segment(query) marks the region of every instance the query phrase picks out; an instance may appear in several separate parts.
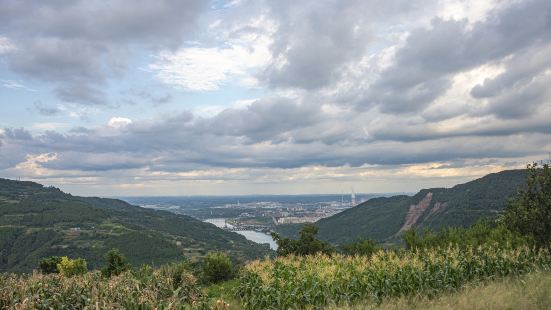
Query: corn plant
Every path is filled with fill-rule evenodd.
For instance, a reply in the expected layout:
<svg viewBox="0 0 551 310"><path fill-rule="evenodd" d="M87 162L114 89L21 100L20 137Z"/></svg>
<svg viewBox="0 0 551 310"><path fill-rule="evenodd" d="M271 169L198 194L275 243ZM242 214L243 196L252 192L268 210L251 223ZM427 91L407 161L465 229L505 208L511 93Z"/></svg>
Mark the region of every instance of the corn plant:
<svg viewBox="0 0 551 310"><path fill-rule="evenodd" d="M391 297L410 296L420 294L431 296L443 291L454 290L468 282L490 280L494 278L522 274L539 269L550 269L551 257L546 251L524 247L508 249L487 245L462 250L456 247L428 249L415 251L380 251L370 257L366 256L318 255L302 257L296 256L281 257L274 260L255 261L247 265L240 278L236 293L246 308L253 309L279 309L319 307L329 304L348 304L362 300L370 300L378 303L384 298Z"/></svg>

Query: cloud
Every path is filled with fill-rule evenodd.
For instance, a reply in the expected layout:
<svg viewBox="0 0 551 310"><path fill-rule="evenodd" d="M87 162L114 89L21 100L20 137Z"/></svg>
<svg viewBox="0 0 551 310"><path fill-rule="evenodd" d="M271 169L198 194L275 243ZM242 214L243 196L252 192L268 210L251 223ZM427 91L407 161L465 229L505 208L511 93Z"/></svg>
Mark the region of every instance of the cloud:
<svg viewBox="0 0 551 310"><path fill-rule="evenodd" d="M111 79L121 77L126 71L128 55L131 49L142 48L149 49L176 48L195 27L198 16L206 9L206 2L196 0L178 1L167 0L154 2L117 0L111 2L106 6L96 1L77 1L70 4L57 1L42 1L38 4L31 1L5 1L0 4L0 18L3 22L2 30L10 39L17 48L6 55L10 70L28 77L56 85L56 93L61 100L86 105L107 104L106 95L101 90ZM8 41L1 39L0 43L3 51Z"/></svg>
<svg viewBox="0 0 551 310"><path fill-rule="evenodd" d="M477 123L464 126L445 122L431 125L421 123L417 125L405 124L397 118L380 121L382 115L369 120L367 114L358 116L353 113L334 114L319 106L297 102L289 98L270 98L256 101L244 108L229 108L210 118L196 117L188 112L161 118L136 121L121 117L113 117L106 126L64 133L50 130L35 136L22 129L5 129L2 148L28 154L56 153L59 159L48 162L48 166L56 169L92 170L96 166L98 170L121 169L146 169L152 172L179 172L215 168L267 168L292 169L307 166L322 166L326 167L376 165L400 165L488 158L516 158L536 155L543 148L550 147L551 128L546 121L551 113L548 108L534 124L506 121L501 123L482 119ZM101 166L98 157L112 163ZM119 156L122 160L107 160ZM334 124L341 124L335 130ZM134 161L129 158L140 158Z"/></svg>
<svg viewBox="0 0 551 310"><path fill-rule="evenodd" d="M41 115L50 116L57 115L61 113L64 109L60 106L52 106L46 105L39 101L35 101L37 102L34 102L34 110L38 111Z"/></svg>
<svg viewBox="0 0 551 310"><path fill-rule="evenodd" d="M132 123L132 120L128 118L120 117L112 117L108 122L108 126L115 128L120 128L125 127Z"/></svg>
<svg viewBox="0 0 551 310"><path fill-rule="evenodd" d="M524 165L551 148L550 62L551 44L551 4L542 0L512 1L355 1L246 1L217 5L205 13L200 2L149 2L145 8L122 9L124 1L117 1L109 12L92 2L77 2L54 11L60 2L44 2L23 12L16 2L6 4L0 15L10 13L3 30L17 49L1 56L14 72L42 81L51 81L55 95L65 102L55 106L35 104L35 110L45 115L58 113L61 107L78 117L77 111L102 111L104 119L81 124L75 122L70 130L47 123L30 123L24 128L6 128L0 131L0 170L6 175L27 174L57 182L87 184L132 184L164 186L175 180L193 188L206 184L224 184L229 192L234 181L281 186L285 183L375 181L379 176L400 184L411 175L460 177ZM168 93L161 89L122 84L123 92L112 82L124 75L135 52L152 61L144 70L162 83L188 91L219 91L209 95ZM112 90L134 105L104 112L102 105L113 104ZM188 11L179 5L193 4L188 20L176 19L176 12ZM81 18L85 8L106 15L97 18L99 25L88 15ZM227 96L229 101L209 105L201 100ZM47 161L39 160L45 154L56 154ZM18 21L11 17L15 12L24 16ZM238 103L239 98L257 98ZM148 109L136 103L151 103ZM155 24L150 18L164 19Z"/></svg>
<svg viewBox="0 0 551 310"><path fill-rule="evenodd" d="M15 50L16 50L16 48L12 42L8 38L0 36L0 55L2 54L6 54Z"/></svg>
<svg viewBox="0 0 551 310"><path fill-rule="evenodd" d="M25 90L34 92L37 91L37 90L30 88L25 85L20 81L12 80L3 80L1 81L0 81L3 87L10 89L17 90Z"/></svg>
<svg viewBox="0 0 551 310"><path fill-rule="evenodd" d="M271 12L277 22L278 26L271 49L272 53L272 61L263 74L264 80L272 87L276 88L285 87L313 90L328 86L342 78L347 66L361 59L375 38L373 31L377 22L390 23L403 13L414 14L417 9L415 5L407 1L373 1L369 2L352 0L350 1L303 1L299 4L291 1L279 1L270 3Z"/></svg>
<svg viewBox="0 0 551 310"><path fill-rule="evenodd" d="M255 77L258 71L267 65L271 58L269 47L271 40L272 25L263 15L247 21L242 25L237 26L229 32L224 34L224 41L222 45L214 47L188 46L175 51L165 50L157 54L155 62L149 65L149 69L153 71L161 82L192 91L209 91L216 90L225 85L230 84L239 85L247 87L256 86L257 82ZM220 28L221 24L215 25L210 28Z"/></svg>
<svg viewBox="0 0 551 310"><path fill-rule="evenodd" d="M427 107L450 87L452 77L457 74L488 63L503 61L507 57L520 53L526 54L526 50L537 51L551 40L549 18L551 7L548 1L531 0L522 2L500 9L493 10L486 20L469 25L466 20L444 20L438 17L432 20L430 27L413 30L402 47L396 51L394 63L382 72L379 79L369 88L362 104L369 106L376 105L383 111L390 113L400 113L417 112Z"/></svg>

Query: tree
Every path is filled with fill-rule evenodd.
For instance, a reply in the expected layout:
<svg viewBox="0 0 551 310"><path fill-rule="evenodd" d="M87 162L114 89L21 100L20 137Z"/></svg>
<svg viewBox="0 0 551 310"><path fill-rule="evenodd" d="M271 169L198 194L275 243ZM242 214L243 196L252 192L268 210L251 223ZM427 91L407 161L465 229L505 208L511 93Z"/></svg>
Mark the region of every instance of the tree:
<svg viewBox="0 0 551 310"><path fill-rule="evenodd" d="M217 253L211 253L207 255L204 259L203 264L203 272L205 279L209 282L215 283L231 279L234 275L233 265L229 257L224 253L219 252Z"/></svg>
<svg viewBox="0 0 551 310"><path fill-rule="evenodd" d="M551 172L549 164L544 164L541 168L535 163L527 166L528 172L526 188L519 191L515 197L510 202L501 220L511 229L532 238L536 245L540 247L550 247L551 243Z"/></svg>
<svg viewBox="0 0 551 310"><path fill-rule="evenodd" d="M40 260L39 267L42 273L46 274L53 273L58 273L59 271L57 267L57 265L61 263L61 257L57 256L53 256L45 258L44 258Z"/></svg>
<svg viewBox="0 0 551 310"><path fill-rule="evenodd" d="M355 242L340 245L340 249L343 254L350 255L355 255L370 256L380 249L376 242L371 239L359 239Z"/></svg>
<svg viewBox="0 0 551 310"><path fill-rule="evenodd" d="M85 274L88 270L86 261L82 258L70 259L65 256L61 258L60 264L57 264L57 268L60 274L64 276L70 277L72 276Z"/></svg>
<svg viewBox="0 0 551 310"><path fill-rule="evenodd" d="M124 255L117 249L113 249L106 253L105 258L105 265L102 269L102 274L107 277L110 277L114 275L118 275L126 270L130 269L130 265Z"/></svg>
<svg viewBox="0 0 551 310"><path fill-rule="evenodd" d="M272 237L276 242L278 246L277 253L278 255L283 256L290 254L299 255L311 255L319 252L324 253L329 253L334 251L329 243L316 239L315 237L319 229L313 224L306 224L299 234L299 239L295 240L281 237L278 233L272 233Z"/></svg>

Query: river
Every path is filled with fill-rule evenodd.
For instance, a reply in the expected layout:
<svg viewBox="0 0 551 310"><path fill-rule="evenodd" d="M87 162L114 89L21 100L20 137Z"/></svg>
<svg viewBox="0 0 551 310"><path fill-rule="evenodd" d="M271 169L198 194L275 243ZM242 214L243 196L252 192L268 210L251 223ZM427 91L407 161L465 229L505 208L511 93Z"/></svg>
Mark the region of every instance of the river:
<svg viewBox="0 0 551 310"><path fill-rule="evenodd" d="M275 250L277 249L277 245L270 235L263 233L255 231L249 230L235 232L245 236L249 240L258 243L263 244L268 243L271 249ZM204 221L215 225L218 227L222 228L226 225L231 228L234 227L230 224L226 224L226 220L227 219L221 218L216 218L212 219L207 219Z"/></svg>

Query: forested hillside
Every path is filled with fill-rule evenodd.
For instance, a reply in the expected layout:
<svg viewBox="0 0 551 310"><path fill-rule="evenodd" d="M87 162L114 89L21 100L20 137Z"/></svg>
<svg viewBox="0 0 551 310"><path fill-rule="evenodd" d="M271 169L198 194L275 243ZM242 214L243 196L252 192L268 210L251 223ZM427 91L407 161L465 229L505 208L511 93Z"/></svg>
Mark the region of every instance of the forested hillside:
<svg viewBox="0 0 551 310"><path fill-rule="evenodd" d="M319 230L319 238L333 243L343 243L352 242L359 238L371 238L380 242L397 239L400 233L410 228L416 228L427 227L436 230L449 226L459 226L468 227L482 217L494 218L503 211L506 205L507 198L516 193L526 182L526 170L509 170L491 174L464 184L457 185L451 188L439 188L423 189L413 196L402 195L385 198L375 198L350 209L315 223ZM285 236L295 237L303 225L282 225L278 227L278 232Z"/></svg>
<svg viewBox="0 0 551 310"><path fill-rule="evenodd" d="M31 182L24 182L0 179L0 271L29 271L37 267L38 261L43 257L54 255L85 258L92 269L98 267L104 254L112 248L117 248L128 257L132 264L159 264L182 259L186 257L192 259L203 256L211 251L226 251L235 258L248 259L264 256L271 253L268 248L247 240L243 236L217 228L213 225L185 216L162 211L156 211L133 206L117 199L91 198L79 197L64 193L57 188L47 187Z"/></svg>

